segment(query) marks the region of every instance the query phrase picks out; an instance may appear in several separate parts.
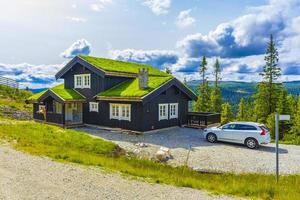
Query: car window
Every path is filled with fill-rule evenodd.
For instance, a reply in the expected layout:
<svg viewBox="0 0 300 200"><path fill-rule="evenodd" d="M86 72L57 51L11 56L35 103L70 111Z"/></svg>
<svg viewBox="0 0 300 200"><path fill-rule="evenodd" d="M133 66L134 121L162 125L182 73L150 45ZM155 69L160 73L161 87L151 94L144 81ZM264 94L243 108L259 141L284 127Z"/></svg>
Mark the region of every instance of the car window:
<svg viewBox="0 0 300 200"><path fill-rule="evenodd" d="M227 124L223 126L222 129L226 129L229 130L227 129L232 130L236 128L236 124Z"/></svg>
<svg viewBox="0 0 300 200"><path fill-rule="evenodd" d="M251 125L241 124L237 124L236 129L237 130L257 130L257 128Z"/></svg>

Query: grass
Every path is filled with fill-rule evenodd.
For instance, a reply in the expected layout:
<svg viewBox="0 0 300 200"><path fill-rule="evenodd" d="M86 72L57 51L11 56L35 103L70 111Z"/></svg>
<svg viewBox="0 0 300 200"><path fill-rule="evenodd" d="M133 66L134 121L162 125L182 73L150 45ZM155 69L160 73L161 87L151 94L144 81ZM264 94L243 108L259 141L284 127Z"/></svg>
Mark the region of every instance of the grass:
<svg viewBox="0 0 300 200"><path fill-rule="evenodd" d="M144 96L160 86L164 83L173 78L171 76L163 77L151 77L150 75L149 80L149 88L145 89L139 89L138 80L137 78L132 80L127 81L118 85L117 86L100 93L96 96L113 97L140 97Z"/></svg>
<svg viewBox="0 0 300 200"><path fill-rule="evenodd" d="M79 57L83 60L87 62L96 67L108 72L117 72L133 74L137 74L140 68L145 68L149 70L149 75L158 76L167 76L169 75L149 65L140 64L136 63L119 61L110 59L100 58L90 56L86 56L80 55Z"/></svg>
<svg viewBox="0 0 300 200"><path fill-rule="evenodd" d="M0 105L7 106L15 110L27 111L31 111L32 109L32 105L29 105L25 104L25 100L30 96L33 94L29 91L18 89L17 89L2 85L0 85Z"/></svg>
<svg viewBox="0 0 300 200"><path fill-rule="evenodd" d="M77 131L57 127L33 122L24 122L7 120L0 124L0 139L10 141L15 148L35 155L47 156L60 161L77 163L92 166L100 166L105 169L119 172L136 177L141 177L150 182L167 184L198 189L204 189L210 191L215 194L220 194L231 195L239 197L247 197L253 199L299 199L300 193L300 175L282 176L280 180L280 184L276 185L274 176L270 175L252 174L243 174L239 175L231 174L209 174L196 172L184 167L175 167L146 160L138 159L133 156L126 156L118 154L118 147L113 143L99 139L96 139Z"/></svg>
<svg viewBox="0 0 300 200"><path fill-rule="evenodd" d="M64 84L60 84L50 89L42 91L36 94L35 94L28 98L28 100L34 101L37 100L45 93L49 90L53 92L57 95L64 100L77 100L84 99L84 97L77 92L72 89L66 89L64 88Z"/></svg>

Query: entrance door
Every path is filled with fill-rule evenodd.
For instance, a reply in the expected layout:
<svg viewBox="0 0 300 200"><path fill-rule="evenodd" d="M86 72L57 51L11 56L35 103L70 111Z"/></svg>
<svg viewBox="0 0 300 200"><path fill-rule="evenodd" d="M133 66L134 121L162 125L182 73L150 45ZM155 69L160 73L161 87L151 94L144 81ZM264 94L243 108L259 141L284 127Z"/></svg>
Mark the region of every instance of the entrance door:
<svg viewBox="0 0 300 200"><path fill-rule="evenodd" d="M65 106L65 118L66 124L69 124L82 123L82 103L66 103Z"/></svg>

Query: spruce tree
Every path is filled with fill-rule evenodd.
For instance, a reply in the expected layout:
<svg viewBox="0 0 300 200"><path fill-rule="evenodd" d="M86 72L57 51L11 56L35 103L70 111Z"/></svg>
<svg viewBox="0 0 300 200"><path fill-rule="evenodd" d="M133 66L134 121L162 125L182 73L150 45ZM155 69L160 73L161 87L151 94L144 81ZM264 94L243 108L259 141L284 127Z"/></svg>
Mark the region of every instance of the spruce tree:
<svg viewBox="0 0 300 200"><path fill-rule="evenodd" d="M221 113L221 124L225 124L231 121L233 118L232 108L230 104L228 103L223 103L221 107L222 108Z"/></svg>
<svg viewBox="0 0 300 200"><path fill-rule="evenodd" d="M218 59L216 59L214 66L213 74L214 76L214 86L211 93L211 107L210 111L215 112L221 112L221 105L223 100L222 99L221 93L221 89L219 85L219 84L221 73L220 65Z"/></svg>
<svg viewBox="0 0 300 200"><path fill-rule="evenodd" d="M236 117L238 121L245 121L246 119L246 104L244 98L241 98L239 104L238 103L238 108L237 117Z"/></svg>
<svg viewBox="0 0 300 200"><path fill-rule="evenodd" d="M275 98L276 100L276 87L277 85L273 83L279 78L281 74L281 70L278 66L278 62L279 60L278 56L278 52L275 46L275 42L274 42L272 34L270 36L270 41L267 48L266 55L264 59L266 63L264 67L263 68L263 72L260 73L264 81L266 87L267 97L268 109L267 114L272 114L275 110L274 103Z"/></svg>
<svg viewBox="0 0 300 200"><path fill-rule="evenodd" d="M198 92L198 98L194 105L194 111L200 112L198 111L206 112L210 110L210 106L209 108L210 102L210 90L206 76L207 66L206 58L207 57L203 56L199 71L200 75L202 78L202 82L199 87Z"/></svg>

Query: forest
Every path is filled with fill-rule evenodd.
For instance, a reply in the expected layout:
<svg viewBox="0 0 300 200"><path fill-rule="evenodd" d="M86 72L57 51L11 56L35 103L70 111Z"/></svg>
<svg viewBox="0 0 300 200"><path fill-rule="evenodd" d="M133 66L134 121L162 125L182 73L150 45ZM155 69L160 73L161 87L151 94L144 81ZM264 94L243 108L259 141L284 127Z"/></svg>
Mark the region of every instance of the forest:
<svg viewBox="0 0 300 200"><path fill-rule="evenodd" d="M198 100L192 104L193 111L200 112L216 112L221 113L221 125L231 121L252 121L264 124L270 129L272 138L274 139L275 121L275 113L283 114L287 114L291 116L291 121L280 121L280 139L282 143L300 144L300 86L298 81L283 83L279 81L281 75L282 75L280 66L278 65L279 57L272 34L266 50L265 59L265 64L260 75L263 81L256 83L230 82L221 82L221 65L217 58L213 66L213 72L214 80L208 80L207 75L207 64L206 57L203 55L199 68L199 73L202 81L197 81L185 82L192 90L196 91L198 95Z"/></svg>

